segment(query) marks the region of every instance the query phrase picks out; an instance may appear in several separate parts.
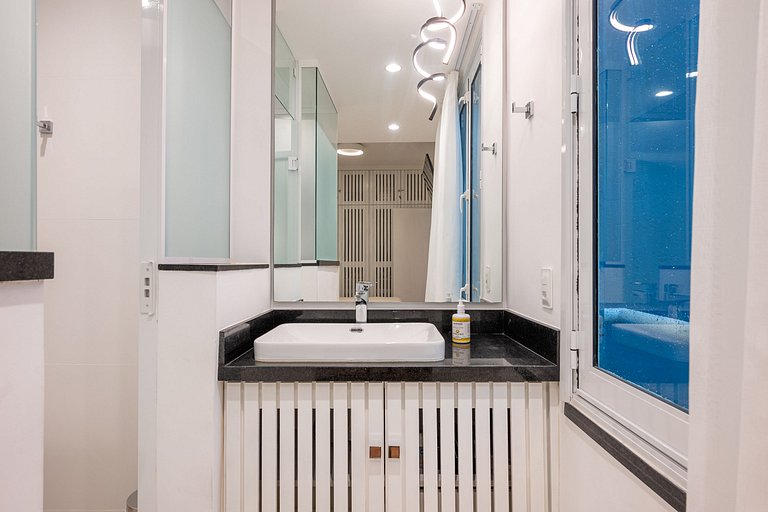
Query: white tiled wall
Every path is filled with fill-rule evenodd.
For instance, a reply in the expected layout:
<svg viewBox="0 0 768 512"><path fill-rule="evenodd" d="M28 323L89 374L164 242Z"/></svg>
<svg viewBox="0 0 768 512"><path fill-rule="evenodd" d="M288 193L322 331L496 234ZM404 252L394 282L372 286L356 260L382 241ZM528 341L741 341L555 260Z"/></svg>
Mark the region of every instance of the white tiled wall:
<svg viewBox="0 0 768 512"><path fill-rule="evenodd" d="M54 136L38 147L38 249L56 252L56 276L45 286L45 349L46 355L45 394L45 509L60 511L100 511L125 510L125 497L137 487L137 353L140 83L141 3L135 0L38 0L38 114L54 121Z"/></svg>

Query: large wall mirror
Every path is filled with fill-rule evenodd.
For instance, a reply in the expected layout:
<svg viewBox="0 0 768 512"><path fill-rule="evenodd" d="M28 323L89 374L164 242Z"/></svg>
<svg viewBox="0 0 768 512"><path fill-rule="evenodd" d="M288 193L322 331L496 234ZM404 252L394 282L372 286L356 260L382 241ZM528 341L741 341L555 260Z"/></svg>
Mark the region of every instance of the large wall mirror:
<svg viewBox="0 0 768 512"><path fill-rule="evenodd" d="M373 282L369 300L387 302L500 302L502 298L502 221L503 1L420 0L307 2L303 0L275 0L274 85L274 300L287 302L354 301L356 282Z"/></svg>

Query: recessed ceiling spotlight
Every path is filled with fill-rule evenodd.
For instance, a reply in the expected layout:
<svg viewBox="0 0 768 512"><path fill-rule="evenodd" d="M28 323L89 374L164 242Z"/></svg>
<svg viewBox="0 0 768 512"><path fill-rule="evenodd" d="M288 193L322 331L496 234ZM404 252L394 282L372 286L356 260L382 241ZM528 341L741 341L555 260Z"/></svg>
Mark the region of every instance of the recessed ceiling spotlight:
<svg viewBox="0 0 768 512"><path fill-rule="evenodd" d="M658 91L655 95L657 97L664 97L669 96L673 94L673 91L667 90L660 90L662 91Z"/></svg>
<svg viewBox="0 0 768 512"><path fill-rule="evenodd" d="M400 126L396 123L392 123L388 125L388 129L392 131L396 131L399 130Z"/></svg>
<svg viewBox="0 0 768 512"><path fill-rule="evenodd" d="M337 149L337 153L338 155L351 157L362 156L364 153L363 145L359 144L339 144L339 146Z"/></svg>
<svg viewBox="0 0 768 512"><path fill-rule="evenodd" d="M387 65L385 69L389 72L391 73L395 73L401 70L401 66L396 63L391 63Z"/></svg>

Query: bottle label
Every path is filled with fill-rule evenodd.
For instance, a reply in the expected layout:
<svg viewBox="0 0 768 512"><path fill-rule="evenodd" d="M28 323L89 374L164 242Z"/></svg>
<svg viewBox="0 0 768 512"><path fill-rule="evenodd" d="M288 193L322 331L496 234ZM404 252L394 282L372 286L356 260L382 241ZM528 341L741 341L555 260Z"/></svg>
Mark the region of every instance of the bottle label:
<svg viewBox="0 0 768 512"><path fill-rule="evenodd" d="M452 325L452 341L455 343L470 343L470 323L468 319L461 319L459 320L453 320Z"/></svg>

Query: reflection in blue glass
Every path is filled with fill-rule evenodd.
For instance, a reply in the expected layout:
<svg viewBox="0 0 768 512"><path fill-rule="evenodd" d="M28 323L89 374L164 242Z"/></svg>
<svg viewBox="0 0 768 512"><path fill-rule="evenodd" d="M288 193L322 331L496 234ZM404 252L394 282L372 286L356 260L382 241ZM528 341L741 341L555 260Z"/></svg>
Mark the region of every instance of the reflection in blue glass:
<svg viewBox="0 0 768 512"><path fill-rule="evenodd" d="M480 137L481 131L481 102L482 80L482 66L479 66L472 81L471 88L472 106L471 113L472 118L471 123L471 182L464 188L471 191L471 229L472 235L470 243L470 296L472 301L479 301L481 297L480 243L481 235L480 217L481 213L481 192L480 187L482 142Z"/></svg>
<svg viewBox="0 0 768 512"><path fill-rule="evenodd" d="M596 196L596 301L597 367L688 410L690 277L692 198L694 167L694 114L698 44L699 0L671 2L663 0L596 0L596 135L597 145Z"/></svg>

